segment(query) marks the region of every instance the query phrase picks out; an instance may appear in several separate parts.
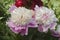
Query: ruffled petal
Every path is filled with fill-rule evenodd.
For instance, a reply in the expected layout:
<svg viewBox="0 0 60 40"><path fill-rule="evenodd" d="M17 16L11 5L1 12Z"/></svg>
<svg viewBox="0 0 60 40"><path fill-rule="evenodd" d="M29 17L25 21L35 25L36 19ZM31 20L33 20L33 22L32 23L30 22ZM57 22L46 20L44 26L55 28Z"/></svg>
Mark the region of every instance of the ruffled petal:
<svg viewBox="0 0 60 40"><path fill-rule="evenodd" d="M13 12L13 10L17 8L15 5L13 5L9 8L9 12Z"/></svg>
<svg viewBox="0 0 60 40"><path fill-rule="evenodd" d="M28 33L28 29L27 25L21 25L23 26L18 25L20 26L14 24L12 21L8 21L6 24L8 25L13 32L17 34L20 33L22 35L27 35Z"/></svg>
<svg viewBox="0 0 60 40"><path fill-rule="evenodd" d="M34 28L38 27L37 23L36 23L35 19L32 19L28 25L28 27Z"/></svg>

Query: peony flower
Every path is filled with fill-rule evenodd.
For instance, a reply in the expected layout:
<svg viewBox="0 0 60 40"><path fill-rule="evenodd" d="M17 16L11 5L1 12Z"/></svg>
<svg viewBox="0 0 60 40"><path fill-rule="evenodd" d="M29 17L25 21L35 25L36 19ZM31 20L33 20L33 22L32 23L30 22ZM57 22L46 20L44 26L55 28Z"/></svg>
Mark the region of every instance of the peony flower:
<svg viewBox="0 0 60 40"><path fill-rule="evenodd" d="M60 25L58 25L56 30L51 31L53 36L55 37L59 37L60 39Z"/></svg>
<svg viewBox="0 0 60 40"><path fill-rule="evenodd" d="M43 2L40 0L32 0L31 10L32 9L36 8L35 7L35 5L38 5L39 7L43 6Z"/></svg>
<svg viewBox="0 0 60 40"><path fill-rule="evenodd" d="M11 18L10 18L15 24L22 25L28 24L32 18L33 12L32 14L32 10L29 10L23 7L18 7L20 8L16 8L11 14Z"/></svg>
<svg viewBox="0 0 60 40"><path fill-rule="evenodd" d="M27 1L25 0L15 0L15 6L18 7L24 6L27 5Z"/></svg>
<svg viewBox="0 0 60 40"><path fill-rule="evenodd" d="M20 7L23 6L23 1L21 0L15 0L15 5L16 7Z"/></svg>
<svg viewBox="0 0 60 40"><path fill-rule="evenodd" d="M33 28L37 27L37 26L34 20L34 17L32 17L34 14L33 10L26 9L25 7L18 7L20 8L15 8L11 13L11 17L9 19L6 23L13 32L18 34L19 33L22 35L27 35L28 33L28 27L32 27Z"/></svg>
<svg viewBox="0 0 60 40"><path fill-rule="evenodd" d="M54 11L45 7L38 7L36 4L35 11L36 15L35 16L35 20L36 20L39 27L38 28L39 31L42 32L47 32L49 28L51 30L55 29L55 26L58 24L56 23L57 19L54 13Z"/></svg>

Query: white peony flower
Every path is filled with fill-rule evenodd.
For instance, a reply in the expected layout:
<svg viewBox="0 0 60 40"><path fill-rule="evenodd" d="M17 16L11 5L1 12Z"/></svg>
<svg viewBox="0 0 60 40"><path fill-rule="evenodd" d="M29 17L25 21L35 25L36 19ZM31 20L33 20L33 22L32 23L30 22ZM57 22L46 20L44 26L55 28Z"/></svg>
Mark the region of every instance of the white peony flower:
<svg viewBox="0 0 60 40"><path fill-rule="evenodd" d="M12 13L11 11L11 15L10 20L12 20L15 24L22 25L26 24L32 19L33 11L25 8L26 7L18 7L20 8L16 8L15 11L14 9Z"/></svg>
<svg viewBox="0 0 60 40"><path fill-rule="evenodd" d="M53 10L47 8L42 6L43 7L38 7L36 4L35 10L36 16L35 14L35 19L37 23L38 25L39 23L38 28L38 30L41 32L48 32L48 29L53 30L54 30L57 24L56 22L58 21L58 20L55 15Z"/></svg>
<svg viewBox="0 0 60 40"><path fill-rule="evenodd" d="M57 21L57 19L54 13L54 11L45 7L38 7L37 4L35 8L36 18L37 22L40 23L49 24L53 22L53 21Z"/></svg>

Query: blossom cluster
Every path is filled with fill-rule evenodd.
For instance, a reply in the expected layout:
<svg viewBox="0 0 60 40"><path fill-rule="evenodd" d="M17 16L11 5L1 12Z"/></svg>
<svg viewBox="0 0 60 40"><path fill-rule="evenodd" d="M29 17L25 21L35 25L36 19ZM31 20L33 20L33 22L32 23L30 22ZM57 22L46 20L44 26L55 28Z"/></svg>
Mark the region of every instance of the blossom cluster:
<svg viewBox="0 0 60 40"><path fill-rule="evenodd" d="M19 34L24 35L28 35L28 30L30 27L33 28L38 28L36 29L40 32L48 32L48 29L53 30L55 30L55 28L57 24L58 18L57 20L55 13L54 15L54 11L52 9L48 9L48 8L43 6L39 7L38 5L35 5L34 10L28 9L24 7L16 7L14 4L13 7L12 5L10 9L9 9L11 16L7 22L6 23L13 32Z"/></svg>

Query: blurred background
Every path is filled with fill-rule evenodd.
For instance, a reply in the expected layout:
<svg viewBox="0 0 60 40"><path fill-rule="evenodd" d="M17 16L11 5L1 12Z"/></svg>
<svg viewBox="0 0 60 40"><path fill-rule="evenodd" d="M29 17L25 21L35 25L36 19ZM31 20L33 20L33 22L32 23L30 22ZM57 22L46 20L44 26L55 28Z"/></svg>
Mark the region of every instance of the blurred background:
<svg viewBox="0 0 60 40"><path fill-rule="evenodd" d="M47 33L41 33L36 30L38 29L33 29L29 28L29 34L26 36L21 36L20 34L16 34L12 32L6 24L7 19L11 16L10 15L8 11L8 10L12 4L13 4L15 0L0 0L0 40L58 40L58 38L54 37L51 35L50 31ZM49 8L54 10L56 15L56 16L59 20L58 24L60 24L60 0L42 0L44 6L48 7ZM33 0L28 0L31 1Z"/></svg>

